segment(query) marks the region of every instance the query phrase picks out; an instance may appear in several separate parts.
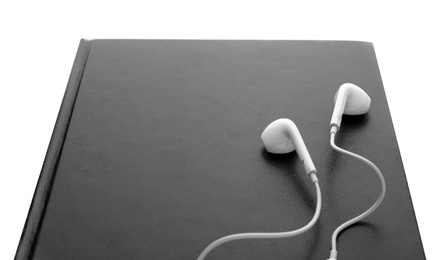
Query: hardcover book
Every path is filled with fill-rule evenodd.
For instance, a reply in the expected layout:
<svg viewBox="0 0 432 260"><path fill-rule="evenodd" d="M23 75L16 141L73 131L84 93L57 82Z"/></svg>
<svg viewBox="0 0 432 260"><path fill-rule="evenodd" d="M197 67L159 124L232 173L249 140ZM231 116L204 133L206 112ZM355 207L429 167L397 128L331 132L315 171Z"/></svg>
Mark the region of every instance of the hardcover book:
<svg viewBox="0 0 432 260"><path fill-rule="evenodd" d="M338 259L425 259L417 224L379 70L372 43L339 41L167 40L81 40L16 255L17 259L196 259L204 248L218 238L235 233L250 232L277 232L293 230L308 224L314 213L316 200L314 187L305 173L296 153L276 155L267 153L259 137L268 124L278 118L289 118L297 125L314 162L322 193L322 212L317 224L304 234L292 238L263 240L240 240L224 244L212 250L206 259L328 259L332 232L342 223L363 212L374 203L380 192L380 183L376 175L361 162L333 151L330 145L329 124L338 87L347 82L355 84L367 92L372 100L369 112L362 116L345 116L335 142L341 147L371 159L381 170L387 182L387 193L380 207L364 220L342 232L338 239Z"/></svg>

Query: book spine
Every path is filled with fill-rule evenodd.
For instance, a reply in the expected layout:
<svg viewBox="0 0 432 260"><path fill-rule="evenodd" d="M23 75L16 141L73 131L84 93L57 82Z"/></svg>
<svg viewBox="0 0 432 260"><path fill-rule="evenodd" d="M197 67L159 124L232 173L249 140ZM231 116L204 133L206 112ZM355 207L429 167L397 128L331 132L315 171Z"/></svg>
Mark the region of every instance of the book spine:
<svg viewBox="0 0 432 260"><path fill-rule="evenodd" d="M82 39L80 42L68 82L51 138L33 197L24 227L16 253L15 259L31 259L37 242L38 234L43 221L45 211L49 198L63 146L73 111L75 103L90 51L91 41Z"/></svg>

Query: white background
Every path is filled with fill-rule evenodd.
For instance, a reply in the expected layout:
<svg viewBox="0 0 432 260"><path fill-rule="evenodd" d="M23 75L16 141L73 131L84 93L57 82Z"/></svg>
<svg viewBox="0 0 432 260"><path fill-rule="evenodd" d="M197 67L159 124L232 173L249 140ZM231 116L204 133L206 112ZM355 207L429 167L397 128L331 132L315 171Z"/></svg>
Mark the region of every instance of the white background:
<svg viewBox="0 0 432 260"><path fill-rule="evenodd" d="M0 121L0 259L13 259L17 247L65 89L80 39L111 38L174 39L273 39L356 40L373 42L381 72L423 242L427 256L432 257L431 192L430 150L432 146L431 125L431 43L432 7L424 1L388 1L384 3L379 1L304 1L295 2L283 1L157 1L121 2L101 1L75 1L66 4L61 1L11 1L1 4L0 17L0 67Z"/></svg>

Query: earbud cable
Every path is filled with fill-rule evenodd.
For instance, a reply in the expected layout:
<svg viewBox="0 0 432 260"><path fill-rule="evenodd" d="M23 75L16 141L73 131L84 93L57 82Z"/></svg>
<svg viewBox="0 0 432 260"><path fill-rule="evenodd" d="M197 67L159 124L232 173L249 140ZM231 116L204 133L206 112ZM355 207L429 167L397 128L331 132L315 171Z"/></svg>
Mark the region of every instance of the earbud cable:
<svg viewBox="0 0 432 260"><path fill-rule="evenodd" d="M331 134L330 143L333 149L339 152L358 159L362 161L372 168L376 173L381 183L381 187L382 191L377 200L370 208L363 213L356 217L344 223L337 228L334 232L332 236L332 248L330 254L330 258L327 260L336 260L337 256L336 243L337 237L342 230L364 218L373 212L381 203L385 195L386 190L386 186L384 178L381 172L377 166L367 159L361 156L343 149L339 147L335 144L335 135L336 133L335 128L332 128Z"/></svg>
<svg viewBox="0 0 432 260"><path fill-rule="evenodd" d="M299 229L293 231L283 232L258 233L243 233L235 234L223 237L213 242L204 249L198 258L198 260L203 260L206 255L213 249L222 244L230 241L242 239L269 239L286 238L296 236L305 232L311 228L316 222L320 214L321 208L321 193L318 181L314 172L309 174L316 187L317 201L315 213L311 221L305 226Z"/></svg>

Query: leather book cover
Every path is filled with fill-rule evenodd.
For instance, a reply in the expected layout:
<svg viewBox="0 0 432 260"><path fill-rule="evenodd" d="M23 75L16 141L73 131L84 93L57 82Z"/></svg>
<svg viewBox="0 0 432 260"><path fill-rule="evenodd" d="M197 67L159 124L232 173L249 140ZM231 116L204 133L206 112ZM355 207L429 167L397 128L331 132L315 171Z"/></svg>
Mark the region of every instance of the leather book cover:
<svg viewBox="0 0 432 260"><path fill-rule="evenodd" d="M315 210L316 195L296 153L277 155L265 152L260 136L265 127L275 119L286 118L293 120L299 129L316 167L322 194L322 213L316 225L306 233L292 238L263 240L242 240L225 243L212 251L205 259L328 259L332 233L339 225L366 210L375 202L380 191L380 183L374 172L361 162L333 151L330 146L329 124L334 105L333 100L339 86L347 82L356 84L368 93L372 100L369 112L362 116L345 116L335 141L339 146L368 158L380 168L386 180L387 193L380 207L364 220L342 232L338 239L338 259L425 259L424 253L386 97L372 43L341 41L177 40L82 40L79 47L16 255L16 259L196 259L204 248L218 238L235 233L250 232L276 232L293 230L308 224Z"/></svg>

